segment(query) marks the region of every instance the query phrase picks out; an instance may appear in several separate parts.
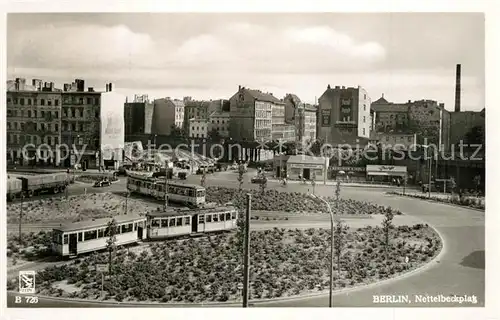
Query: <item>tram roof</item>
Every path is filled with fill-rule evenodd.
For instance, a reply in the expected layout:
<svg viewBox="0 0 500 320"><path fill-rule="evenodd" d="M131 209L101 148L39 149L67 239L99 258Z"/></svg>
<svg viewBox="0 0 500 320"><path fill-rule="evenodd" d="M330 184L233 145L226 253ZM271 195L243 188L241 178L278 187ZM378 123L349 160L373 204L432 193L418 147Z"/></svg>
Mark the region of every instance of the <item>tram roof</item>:
<svg viewBox="0 0 500 320"><path fill-rule="evenodd" d="M205 190L205 188L199 185L193 184L189 184L181 182L169 180L167 184L182 187L193 188L199 190ZM164 184L165 182L165 178L154 178L150 176L130 176L130 178L138 179L141 180L145 180L156 183L160 183Z"/></svg>
<svg viewBox="0 0 500 320"><path fill-rule="evenodd" d="M55 227L52 229L64 232L68 232L101 227L106 227L113 217L117 224L128 223L132 222L145 219L145 217L143 216L132 214L127 215L119 215L111 217L88 220L63 224L62 223L59 227Z"/></svg>
<svg viewBox="0 0 500 320"><path fill-rule="evenodd" d="M147 216L152 217L167 217L184 216L197 214L204 213L214 213L224 211L229 211L236 210L236 208L232 206L213 206L215 207L200 208L196 208L192 209L188 208L171 208L166 211L153 211L148 213Z"/></svg>

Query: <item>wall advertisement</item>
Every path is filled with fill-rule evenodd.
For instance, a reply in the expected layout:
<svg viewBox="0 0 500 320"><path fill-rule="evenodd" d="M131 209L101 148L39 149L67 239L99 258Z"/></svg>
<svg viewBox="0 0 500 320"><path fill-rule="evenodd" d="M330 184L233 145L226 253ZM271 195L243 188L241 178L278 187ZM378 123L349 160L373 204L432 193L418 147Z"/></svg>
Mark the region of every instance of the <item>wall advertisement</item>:
<svg viewBox="0 0 500 320"><path fill-rule="evenodd" d="M331 110L329 109L322 109L321 112L321 125L324 127L329 127L331 123Z"/></svg>
<svg viewBox="0 0 500 320"><path fill-rule="evenodd" d="M353 110L353 100L351 96L347 96L345 95L340 97L340 110L339 121L344 122L350 121L354 121Z"/></svg>
<svg viewBox="0 0 500 320"><path fill-rule="evenodd" d="M102 160L109 160L122 161L125 138L124 135L125 128L124 123L124 110L123 106L126 98L122 95L114 92L106 92L102 93L101 100L100 116L101 122L101 150Z"/></svg>

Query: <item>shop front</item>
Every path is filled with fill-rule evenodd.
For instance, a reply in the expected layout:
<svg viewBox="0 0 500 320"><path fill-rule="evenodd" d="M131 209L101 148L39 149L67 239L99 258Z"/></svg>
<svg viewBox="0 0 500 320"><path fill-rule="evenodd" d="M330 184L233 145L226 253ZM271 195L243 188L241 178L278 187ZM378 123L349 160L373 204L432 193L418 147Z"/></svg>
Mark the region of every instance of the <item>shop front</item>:
<svg viewBox="0 0 500 320"><path fill-rule="evenodd" d="M381 182L390 183L396 181L402 182L405 176L407 176L407 166L377 165L366 165L366 175L367 181L377 182Z"/></svg>
<svg viewBox="0 0 500 320"><path fill-rule="evenodd" d="M321 157L316 157L301 155L295 155L289 157L286 165L288 177L293 180L298 179L301 177L308 180L315 179L315 181L323 181L326 177L328 169L328 159Z"/></svg>
<svg viewBox="0 0 500 320"><path fill-rule="evenodd" d="M331 166L329 169L329 178L335 180L350 182L358 182L366 180L366 167L362 167L340 166Z"/></svg>

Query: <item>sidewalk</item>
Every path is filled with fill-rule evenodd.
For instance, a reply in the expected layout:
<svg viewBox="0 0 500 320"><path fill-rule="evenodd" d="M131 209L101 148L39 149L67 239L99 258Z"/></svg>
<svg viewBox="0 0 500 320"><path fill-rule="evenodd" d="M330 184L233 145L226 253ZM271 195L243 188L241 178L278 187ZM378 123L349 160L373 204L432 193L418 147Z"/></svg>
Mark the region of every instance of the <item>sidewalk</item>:
<svg viewBox="0 0 500 320"><path fill-rule="evenodd" d="M393 189L395 188L399 188L402 190L403 187L399 187L395 185L372 184L368 183L352 183L340 182L341 187L353 187L376 188L389 188ZM303 184L303 182L296 180L287 180L287 184ZM330 186L334 186L338 183L335 181L327 180L326 185ZM274 178L268 178L268 180L266 181L280 183L282 181ZM319 181L319 180L315 182L317 186L325 185L324 181ZM409 190L414 190L414 187L410 186L407 186L406 189ZM311 181L307 181L307 185L311 185Z"/></svg>

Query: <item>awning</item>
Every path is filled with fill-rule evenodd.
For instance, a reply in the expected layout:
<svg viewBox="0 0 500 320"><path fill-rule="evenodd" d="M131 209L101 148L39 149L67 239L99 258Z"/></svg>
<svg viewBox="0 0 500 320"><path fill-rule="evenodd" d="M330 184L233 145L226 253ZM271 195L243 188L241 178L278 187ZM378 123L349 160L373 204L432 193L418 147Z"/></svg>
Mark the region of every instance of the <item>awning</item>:
<svg viewBox="0 0 500 320"><path fill-rule="evenodd" d="M407 174L399 172L378 172L372 171L374 172L367 172L367 175L376 176L398 176L403 177Z"/></svg>

